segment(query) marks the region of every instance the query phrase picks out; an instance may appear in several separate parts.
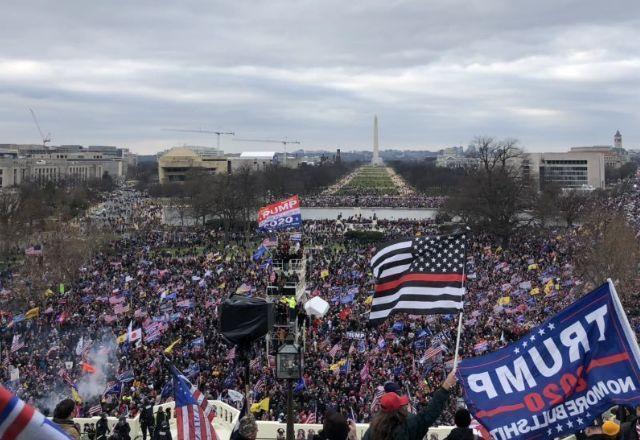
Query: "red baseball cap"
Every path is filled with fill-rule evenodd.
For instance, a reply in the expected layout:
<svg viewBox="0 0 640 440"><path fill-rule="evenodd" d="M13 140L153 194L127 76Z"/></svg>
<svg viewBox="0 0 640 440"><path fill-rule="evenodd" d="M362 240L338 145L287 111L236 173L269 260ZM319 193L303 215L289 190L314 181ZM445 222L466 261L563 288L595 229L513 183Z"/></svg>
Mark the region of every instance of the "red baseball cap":
<svg viewBox="0 0 640 440"><path fill-rule="evenodd" d="M409 399L408 396L401 396L394 392L390 392L384 394L380 399L380 405L383 412L392 412L398 410L409 403Z"/></svg>

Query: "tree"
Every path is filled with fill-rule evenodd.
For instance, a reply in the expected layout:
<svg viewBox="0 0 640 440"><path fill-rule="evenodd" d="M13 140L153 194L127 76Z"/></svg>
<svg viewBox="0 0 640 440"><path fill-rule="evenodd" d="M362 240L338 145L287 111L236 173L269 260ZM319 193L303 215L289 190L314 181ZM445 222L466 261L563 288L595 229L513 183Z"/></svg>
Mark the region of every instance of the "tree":
<svg viewBox="0 0 640 440"><path fill-rule="evenodd" d="M508 245L509 239L515 230L523 224L522 214L533 206L534 192L531 182L520 170L522 154L515 139L496 140L490 137L478 137L473 141L478 153L479 165L477 169L469 170L458 188L449 199L444 210L451 215L460 217L475 231L490 233L501 239L503 247Z"/></svg>
<svg viewBox="0 0 640 440"><path fill-rule="evenodd" d="M610 277L620 289L621 296L627 296L632 294L640 263L640 245L636 238L634 229L628 224L623 214L619 212L612 212L604 207L599 209L593 209L591 215L579 230L578 241L575 252L576 270L579 276L586 280L590 284L586 287L595 287Z"/></svg>
<svg viewBox="0 0 640 440"><path fill-rule="evenodd" d="M543 222L548 219L553 220L560 218L566 222L567 226L571 227L580 217L585 207L589 200L588 194L583 191L577 190L563 190L556 186L547 185L538 197L535 208L536 216L542 220Z"/></svg>

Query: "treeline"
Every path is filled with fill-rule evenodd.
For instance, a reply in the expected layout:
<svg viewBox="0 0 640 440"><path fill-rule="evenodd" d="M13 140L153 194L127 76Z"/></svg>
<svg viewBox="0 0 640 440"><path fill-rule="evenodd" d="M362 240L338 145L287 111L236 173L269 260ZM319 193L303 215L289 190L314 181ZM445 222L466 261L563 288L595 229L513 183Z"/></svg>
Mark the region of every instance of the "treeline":
<svg viewBox="0 0 640 440"><path fill-rule="evenodd" d="M84 181L66 181L28 182L14 188L0 190L0 274L9 273L18 267L29 276L25 278L25 284L17 283L14 294L21 296L32 292L41 292L43 287L70 280L73 273L103 240L104 231L83 231L72 220L101 199L104 194L113 190L117 186L107 174L104 178ZM25 256L25 249L33 246L41 246L45 249L42 256Z"/></svg>
<svg viewBox="0 0 640 440"><path fill-rule="evenodd" d="M446 168L436 167L434 161L430 160L425 160L416 162L400 161L394 161L390 163L390 166L411 185L419 191L431 195L445 195L449 193L458 186L465 175L465 170L461 168Z"/></svg>
<svg viewBox="0 0 640 440"><path fill-rule="evenodd" d="M189 216L197 219L199 223L204 224L208 221L218 221L225 229L238 228L249 228L251 220L258 208L264 203L294 194L304 196L314 194L338 180L356 165L352 164L335 163L316 166L303 165L294 169L275 166L256 172L244 167L232 174L213 174L197 169L191 171L184 182L176 182L150 185L147 190L150 196L166 198L169 205L177 211L181 224Z"/></svg>

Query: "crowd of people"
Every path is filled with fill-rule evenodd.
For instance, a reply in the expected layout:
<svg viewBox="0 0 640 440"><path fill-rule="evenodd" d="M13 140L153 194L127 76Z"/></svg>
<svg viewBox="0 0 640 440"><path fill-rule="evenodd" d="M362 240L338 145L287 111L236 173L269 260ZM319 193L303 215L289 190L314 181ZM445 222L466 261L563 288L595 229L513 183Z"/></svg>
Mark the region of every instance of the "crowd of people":
<svg viewBox="0 0 640 440"><path fill-rule="evenodd" d="M50 413L63 396L73 396L80 405L80 415L136 416L147 402L160 403L172 399L168 363L173 363L209 397L238 405L237 392L245 389L240 353L224 342L219 332L219 306L225 298L235 293L263 298L269 285L287 282L304 282L307 298L320 296L332 305L323 319L309 319L301 303L294 306L304 330L304 377L295 387L296 422L322 422L327 409L338 409L357 422L369 422L380 407L380 397L387 387L407 396L412 408L418 412L431 400L452 367L457 316L396 315L377 327L370 326L367 318L374 283L369 264L378 244L344 238L351 222L371 224L389 239L435 234L438 227L431 221L350 220L305 222L300 235L287 233L265 236L197 227L164 227L160 222L160 208L140 195L128 191L118 195L127 199L106 204L101 220L127 232L80 268L75 282L21 307L8 299L16 279L8 270L0 281L3 293L0 380L27 402ZM473 235L465 264L468 277L460 355L463 359L500 348L576 299L589 288L574 272L572 250L580 227L527 230L517 233L504 249L491 236ZM264 403L254 412L258 420L285 420L286 388L274 376L274 342L267 353L265 342L259 342L251 353L251 401ZM640 194L636 187L604 202L610 207L622 209L640 234ZM281 273L275 264L279 260L303 257L306 262L304 275ZM460 396L453 395L434 424L453 424ZM633 329L640 332L640 303L627 307ZM273 339L283 341L287 334L278 331ZM260 245L270 250L256 257Z"/></svg>
<svg viewBox="0 0 640 440"><path fill-rule="evenodd" d="M367 193L367 191L363 191L360 195L352 195L325 194L308 197L304 197L301 201L302 207L352 207L375 208L381 207L388 208L425 208L436 209L441 207L446 200L446 196L430 196L416 193L403 196L381 195L372 195Z"/></svg>

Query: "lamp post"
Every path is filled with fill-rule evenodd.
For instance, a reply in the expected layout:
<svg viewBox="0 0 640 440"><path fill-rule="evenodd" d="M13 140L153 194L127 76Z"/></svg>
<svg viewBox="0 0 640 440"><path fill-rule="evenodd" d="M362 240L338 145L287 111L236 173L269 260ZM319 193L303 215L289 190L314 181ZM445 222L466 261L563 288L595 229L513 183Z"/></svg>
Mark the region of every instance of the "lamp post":
<svg viewBox="0 0 640 440"><path fill-rule="evenodd" d="M293 403L293 380L299 380L302 376L303 360L302 351L298 345L289 340L281 346L277 353L276 364L277 364L276 375L277 379L283 379L287 381L287 417L286 440L294 440Z"/></svg>

